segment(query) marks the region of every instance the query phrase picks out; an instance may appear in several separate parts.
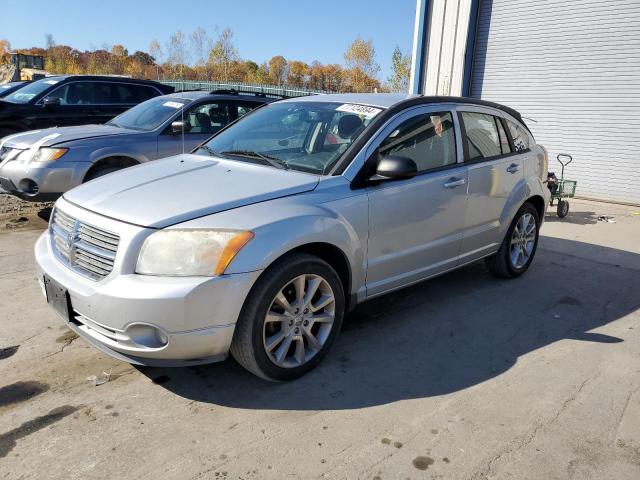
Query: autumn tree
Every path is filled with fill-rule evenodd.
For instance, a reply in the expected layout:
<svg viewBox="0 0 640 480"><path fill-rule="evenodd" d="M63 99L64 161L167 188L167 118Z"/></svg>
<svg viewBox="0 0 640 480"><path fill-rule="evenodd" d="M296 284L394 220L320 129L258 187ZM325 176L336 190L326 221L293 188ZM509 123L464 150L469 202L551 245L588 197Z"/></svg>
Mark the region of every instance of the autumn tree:
<svg viewBox="0 0 640 480"><path fill-rule="evenodd" d="M8 39L0 39L0 64L5 63L9 63L10 57L9 53L11 52L11 45Z"/></svg>
<svg viewBox="0 0 640 480"><path fill-rule="evenodd" d="M206 62L208 53L213 49L212 40L208 35L206 30L199 26L190 34L190 42L195 58L196 65L204 65Z"/></svg>
<svg viewBox="0 0 640 480"><path fill-rule="evenodd" d="M401 92L406 93L408 90L411 65L411 57L407 54L403 54L399 47L396 47L393 52L392 57L392 66L391 75L387 81L389 90L393 92Z"/></svg>
<svg viewBox="0 0 640 480"><path fill-rule="evenodd" d="M289 85L301 88L305 86L307 82L307 78L310 72L309 66L305 63L301 61L289 61L288 81Z"/></svg>
<svg viewBox="0 0 640 480"><path fill-rule="evenodd" d="M229 81L230 78L231 65L239 60L238 52L233 43L233 32L228 26L220 32L216 41L213 47L209 53L208 62L213 68L216 75L224 81Z"/></svg>
<svg viewBox="0 0 640 480"><path fill-rule="evenodd" d="M171 35L165 47L167 59L166 61L170 76L173 78L183 78L185 68L187 65L189 59L189 55L185 36L181 31L177 31L175 34Z"/></svg>
<svg viewBox="0 0 640 480"><path fill-rule="evenodd" d="M282 56L274 56L269 60L268 65L268 69L269 79L272 84L280 86L280 85L284 84L287 77L287 72L288 64L286 59Z"/></svg>
<svg viewBox="0 0 640 480"><path fill-rule="evenodd" d="M380 69L379 65L375 62L375 50L371 39L365 40L358 36L354 42L349 46L344 56L345 63L347 68L346 75L350 88L356 92L370 91L380 84L376 81L376 77Z"/></svg>

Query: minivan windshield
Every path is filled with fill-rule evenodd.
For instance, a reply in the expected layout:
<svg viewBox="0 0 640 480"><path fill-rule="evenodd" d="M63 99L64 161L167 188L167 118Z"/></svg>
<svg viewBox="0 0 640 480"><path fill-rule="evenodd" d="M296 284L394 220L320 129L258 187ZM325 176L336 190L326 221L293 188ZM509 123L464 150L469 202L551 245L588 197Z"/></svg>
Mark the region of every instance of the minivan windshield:
<svg viewBox="0 0 640 480"><path fill-rule="evenodd" d="M4 101L15 103L25 104L31 101L35 97L39 95L54 85L56 85L61 79L58 77L48 77L27 84L21 88L3 98Z"/></svg>
<svg viewBox="0 0 640 480"><path fill-rule="evenodd" d="M191 101L187 99L182 99L175 97L157 97L139 104L121 114L107 123L108 125L142 131L151 131L157 128L174 115Z"/></svg>
<svg viewBox="0 0 640 480"><path fill-rule="evenodd" d="M303 171L322 175L327 173L375 116L381 112L381 108L355 104L327 102L301 101L288 101L274 103L256 110L214 137L194 152L203 155L219 155L229 158L266 164L276 167Z"/></svg>

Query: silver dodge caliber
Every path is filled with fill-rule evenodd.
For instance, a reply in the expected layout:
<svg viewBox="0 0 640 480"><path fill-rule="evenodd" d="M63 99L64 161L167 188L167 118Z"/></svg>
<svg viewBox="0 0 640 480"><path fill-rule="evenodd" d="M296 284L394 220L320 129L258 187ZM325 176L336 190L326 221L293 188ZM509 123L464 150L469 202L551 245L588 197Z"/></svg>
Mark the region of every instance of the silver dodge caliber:
<svg viewBox="0 0 640 480"><path fill-rule="evenodd" d="M299 98L272 103L256 110L220 131L195 151L109 174L65 193L55 204L48 229L38 240L35 251L43 293L70 328L96 348L134 364L179 366L224 360L230 351L237 361L256 375L271 380L289 380L304 374L320 362L338 336L345 312L356 304L484 258L492 272L505 278L523 275L533 260L549 195L546 187L547 153L534 139L516 110L496 104L467 98L372 94L343 94Z"/></svg>

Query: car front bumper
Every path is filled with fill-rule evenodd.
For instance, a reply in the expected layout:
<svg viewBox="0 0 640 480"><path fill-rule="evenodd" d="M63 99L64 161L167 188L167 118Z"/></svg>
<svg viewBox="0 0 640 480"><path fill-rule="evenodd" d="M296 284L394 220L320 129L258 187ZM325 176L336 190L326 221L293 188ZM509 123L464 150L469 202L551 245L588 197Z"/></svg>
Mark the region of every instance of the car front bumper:
<svg viewBox="0 0 640 480"><path fill-rule="evenodd" d="M7 162L0 168L0 184L4 190L25 200L32 201L52 201L58 198L65 192L81 183L85 173L90 168L91 164L87 162L76 162L24 163L15 159Z"/></svg>
<svg viewBox="0 0 640 480"><path fill-rule="evenodd" d="M36 242L35 253L39 281L46 299L44 283L45 275L67 290L70 310L65 322L70 328L86 341L109 355L134 364L156 366L182 366L220 361L227 357L237 319L245 299L260 272L253 272L215 277L157 277L132 274L113 274L97 282L81 276L60 262L51 249L49 233L45 232Z"/></svg>

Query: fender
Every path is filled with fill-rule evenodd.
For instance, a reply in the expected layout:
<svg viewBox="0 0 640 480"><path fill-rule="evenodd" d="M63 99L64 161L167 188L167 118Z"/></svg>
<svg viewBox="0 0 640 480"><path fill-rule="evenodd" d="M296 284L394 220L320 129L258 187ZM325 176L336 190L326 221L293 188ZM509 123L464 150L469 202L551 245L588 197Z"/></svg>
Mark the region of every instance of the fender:
<svg viewBox="0 0 640 480"><path fill-rule="evenodd" d="M139 163L143 163L149 161L149 158L141 152L129 150L120 150L118 146L108 146L110 147L105 147L94 150L90 155L88 160L91 164L95 164L104 159L114 157L127 157L133 159Z"/></svg>
<svg viewBox="0 0 640 480"><path fill-rule="evenodd" d="M341 211L345 211L345 202L349 203L348 211L353 211L354 217L364 219L360 223L341 217L327 204L312 205L314 195L308 195L297 204L292 204L290 197L234 209L180 224L168 228L210 228L250 230L256 235L237 255L226 270L227 274L242 273L266 269L278 259L287 253L302 246L314 243L324 243L332 245L341 251L349 264L351 275L351 293L356 292L364 286L365 280L366 247L368 234L366 212L367 195L363 195L336 200L342 202Z"/></svg>

